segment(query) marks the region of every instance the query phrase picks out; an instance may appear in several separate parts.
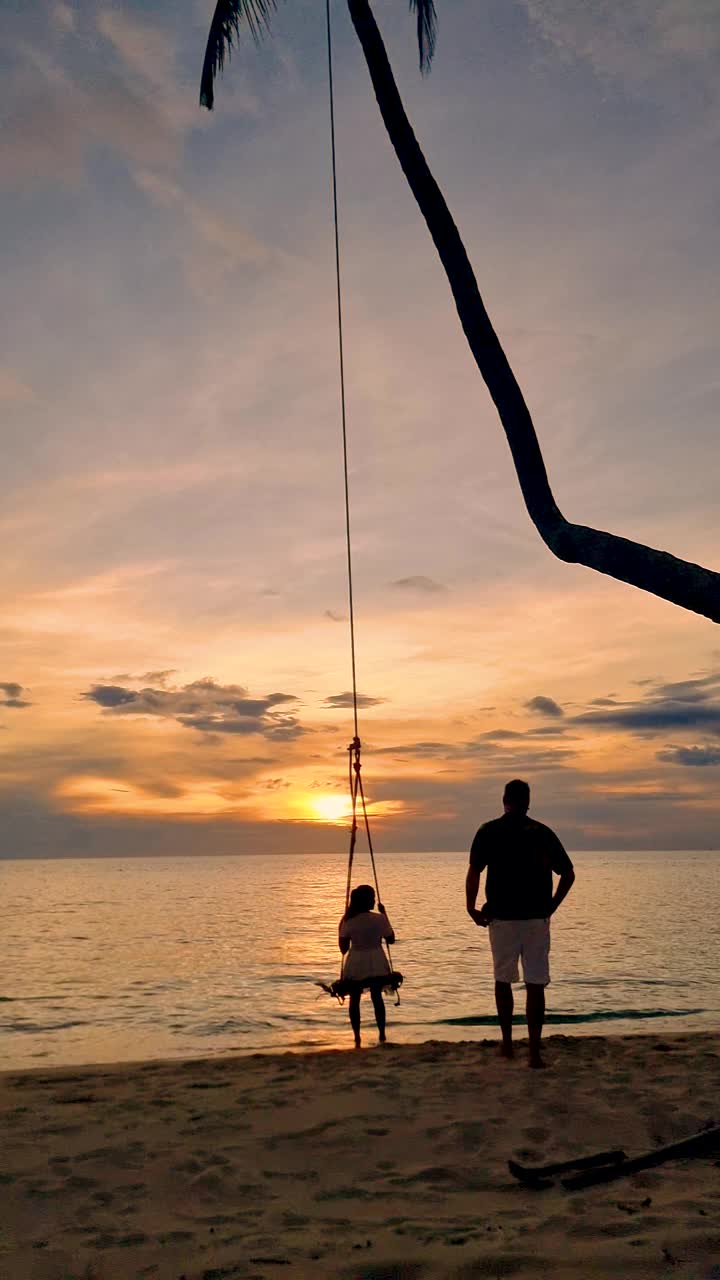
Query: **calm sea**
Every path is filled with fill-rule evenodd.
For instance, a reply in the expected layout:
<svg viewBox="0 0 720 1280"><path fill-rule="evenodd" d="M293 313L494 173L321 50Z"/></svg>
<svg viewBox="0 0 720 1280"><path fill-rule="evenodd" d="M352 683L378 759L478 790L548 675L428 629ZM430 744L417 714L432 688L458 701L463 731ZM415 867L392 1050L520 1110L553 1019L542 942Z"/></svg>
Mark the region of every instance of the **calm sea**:
<svg viewBox="0 0 720 1280"><path fill-rule="evenodd" d="M350 1042L346 1011L313 984L338 976L336 930L344 893L344 852L334 856L241 856L234 858L10 861L0 864L0 1060L5 1068L343 1046ZM552 983L548 995L550 1029L576 1034L715 1028L719 1011L717 898L719 853L591 853L574 854L577 884L553 922ZM393 962L405 975L400 1007L390 1010L391 1037L404 1041L474 1039L496 1034L487 934L473 925L464 911L465 853L384 854L380 866L382 895L398 936ZM370 878L361 860L357 882Z"/></svg>

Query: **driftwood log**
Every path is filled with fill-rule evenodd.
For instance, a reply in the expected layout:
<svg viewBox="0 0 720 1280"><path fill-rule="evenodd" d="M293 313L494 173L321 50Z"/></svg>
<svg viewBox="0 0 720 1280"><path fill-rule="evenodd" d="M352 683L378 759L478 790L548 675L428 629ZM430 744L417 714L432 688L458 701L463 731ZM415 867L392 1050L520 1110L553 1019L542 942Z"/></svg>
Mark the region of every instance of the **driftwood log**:
<svg viewBox="0 0 720 1280"><path fill-rule="evenodd" d="M690 1137L654 1149L630 1158L621 1149L611 1150L576 1159L539 1165L528 1166L512 1160L508 1162L510 1171L516 1179L525 1185L537 1188L549 1187L557 1175L568 1174L560 1179L564 1189L573 1190L609 1182L633 1173L656 1167L672 1160L709 1156L720 1149L720 1125L713 1125Z"/></svg>

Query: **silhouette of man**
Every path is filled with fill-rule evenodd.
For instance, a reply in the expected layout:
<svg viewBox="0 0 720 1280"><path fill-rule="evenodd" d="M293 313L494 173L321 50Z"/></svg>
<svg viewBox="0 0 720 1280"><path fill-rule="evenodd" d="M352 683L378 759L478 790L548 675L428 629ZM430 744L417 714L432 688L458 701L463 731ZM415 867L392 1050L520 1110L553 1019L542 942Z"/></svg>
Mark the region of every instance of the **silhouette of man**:
<svg viewBox="0 0 720 1280"><path fill-rule="evenodd" d="M549 983L550 918L567 895L575 879L573 864L553 830L529 817L530 789L528 783L518 779L508 782L503 795L504 815L480 826L472 843L466 882L467 911L478 926L488 927L494 968L496 1005L502 1034L501 1055L513 1058L512 1023L514 1003L511 983L519 981L518 960L522 959L529 1043L529 1065L537 1069L545 1066L540 1049L545 1010L545 988ZM486 902L479 911L476 906L481 874L487 867ZM553 871L561 877L553 894Z"/></svg>

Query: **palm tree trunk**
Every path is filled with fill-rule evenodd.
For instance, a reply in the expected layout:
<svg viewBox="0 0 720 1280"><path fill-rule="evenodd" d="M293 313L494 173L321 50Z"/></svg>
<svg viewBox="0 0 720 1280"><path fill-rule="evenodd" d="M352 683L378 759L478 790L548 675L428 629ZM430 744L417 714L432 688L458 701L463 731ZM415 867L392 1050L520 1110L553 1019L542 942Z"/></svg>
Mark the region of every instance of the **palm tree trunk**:
<svg viewBox="0 0 720 1280"><path fill-rule="evenodd" d="M406 178L427 225L447 275L465 335L503 424L528 513L548 548L562 561L579 563L720 622L720 574L625 538L566 521L554 499L532 419L518 384L485 309L468 255L444 198L428 166L405 112L381 37L368 0L347 0L349 11L366 60L383 121Z"/></svg>

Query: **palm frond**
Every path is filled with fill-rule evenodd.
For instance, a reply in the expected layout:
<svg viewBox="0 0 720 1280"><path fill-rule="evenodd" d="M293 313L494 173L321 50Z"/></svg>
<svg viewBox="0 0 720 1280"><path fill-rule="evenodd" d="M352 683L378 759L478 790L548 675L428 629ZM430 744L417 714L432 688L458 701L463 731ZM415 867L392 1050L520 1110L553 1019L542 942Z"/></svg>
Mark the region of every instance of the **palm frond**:
<svg viewBox="0 0 720 1280"><path fill-rule="evenodd" d="M276 0L218 0L210 28L201 77L200 104L212 110L214 103L214 83L217 74L223 71L225 61L230 59L233 44L239 37L242 25L246 24L254 40L258 42L269 24L271 12L276 8Z"/></svg>
<svg viewBox="0 0 720 1280"><path fill-rule="evenodd" d="M410 11L417 14L417 33L420 68L423 73L429 71L435 49L437 28L437 20L434 0L410 0Z"/></svg>

